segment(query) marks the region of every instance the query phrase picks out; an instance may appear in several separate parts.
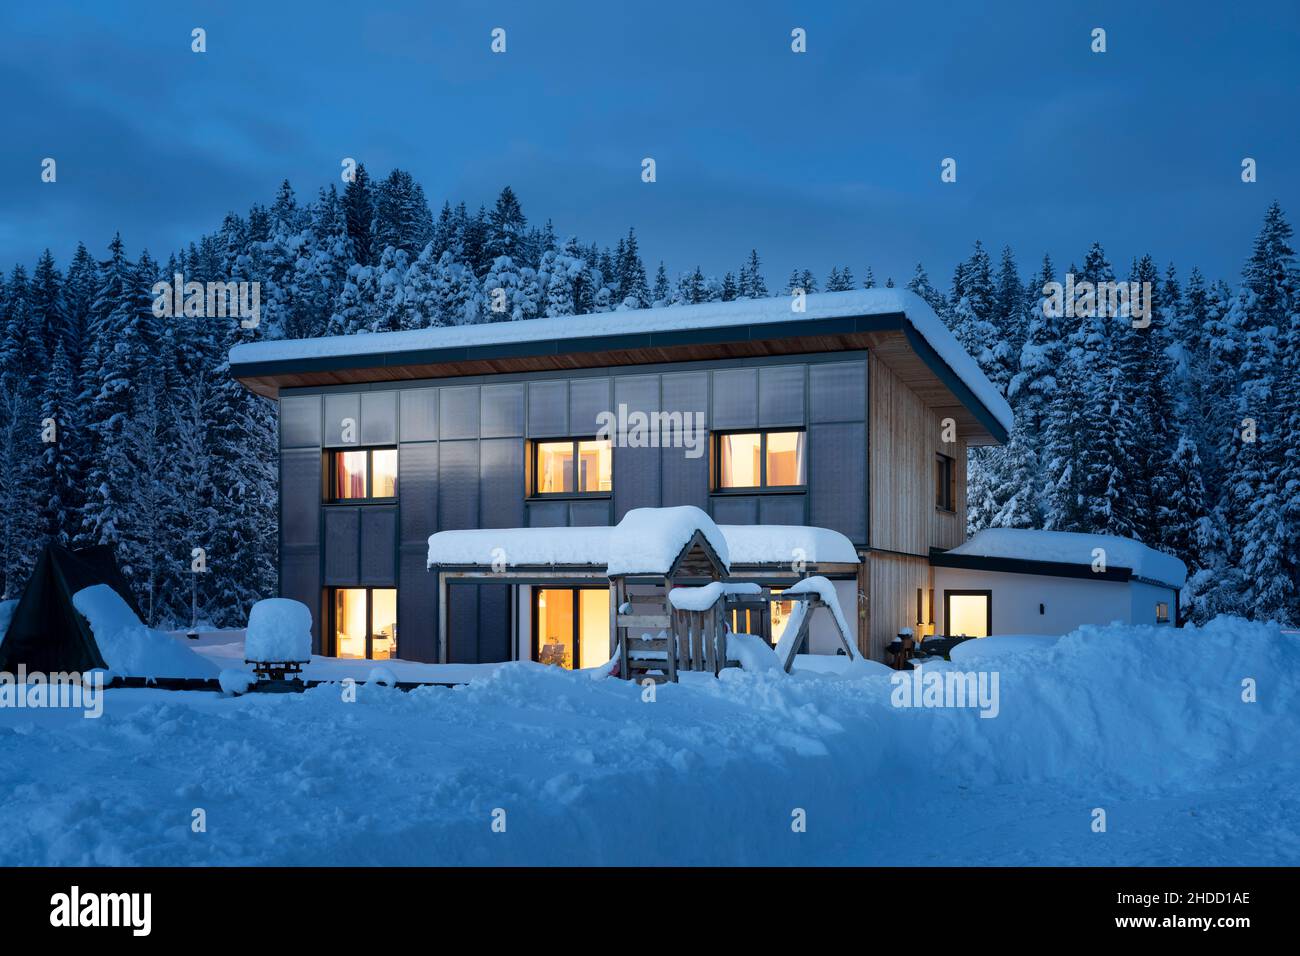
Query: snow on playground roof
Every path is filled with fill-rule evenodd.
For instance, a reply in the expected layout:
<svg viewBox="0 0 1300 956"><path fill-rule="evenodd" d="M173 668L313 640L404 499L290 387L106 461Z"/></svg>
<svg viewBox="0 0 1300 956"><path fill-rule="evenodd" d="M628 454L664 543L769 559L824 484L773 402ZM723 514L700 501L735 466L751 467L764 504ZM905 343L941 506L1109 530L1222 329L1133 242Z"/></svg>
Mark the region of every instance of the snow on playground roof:
<svg viewBox="0 0 1300 956"><path fill-rule="evenodd" d="M1094 560L1093 549L1104 548L1106 567L1111 568L1128 568L1137 577L1179 588L1185 583L1187 573L1185 564L1174 556L1155 550L1127 537L1041 530L995 528L982 530L965 543L945 553L950 554L1091 566Z"/></svg>
<svg viewBox="0 0 1300 956"><path fill-rule="evenodd" d="M661 508L641 508L629 510L613 529L610 535L607 574L611 576L642 573L661 574L667 572L698 530L702 533L724 567L729 569L730 561L727 541L718 527L704 511L694 505Z"/></svg>
<svg viewBox="0 0 1300 956"><path fill-rule="evenodd" d="M402 353L515 343L563 341L571 352L583 351L581 339L625 335L867 316L901 314L1006 430L1012 429L1012 410L971 357L923 299L904 289L881 288L807 295L805 312L793 312L789 296L561 317L305 339L265 341L235 345L230 354L231 366L328 358L395 357Z"/></svg>
<svg viewBox="0 0 1300 956"><path fill-rule="evenodd" d="M852 544L840 533L826 529L797 526L717 526L697 507L631 510L617 528L605 527L574 527L464 530L437 532L429 538L427 565L470 566L514 566L591 565L607 568L607 573L662 573L697 529L703 531L720 558L731 565L790 564L798 559L810 564L859 562ZM613 568L630 564L663 565L659 570L618 571Z"/></svg>

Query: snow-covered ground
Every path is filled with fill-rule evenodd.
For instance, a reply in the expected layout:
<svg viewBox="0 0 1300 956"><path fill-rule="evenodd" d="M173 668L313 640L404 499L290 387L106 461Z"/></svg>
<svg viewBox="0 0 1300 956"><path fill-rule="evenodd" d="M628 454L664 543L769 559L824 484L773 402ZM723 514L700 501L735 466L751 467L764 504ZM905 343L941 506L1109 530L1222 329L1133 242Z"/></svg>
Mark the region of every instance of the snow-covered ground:
<svg viewBox="0 0 1300 956"><path fill-rule="evenodd" d="M0 709L0 864L1300 864L1300 639L1265 626L1218 620L1203 630L1129 627L1086 628L1053 642L1013 641L967 662L923 664L921 675L976 667L998 674L998 716L989 720L970 708L895 708L891 674L849 664L793 673L728 671L719 679L691 673L647 703L639 686L525 663L501 665L461 687L400 690L362 685L349 703L336 685L296 695L248 695L142 690L107 691L103 717L92 721L70 711ZM206 814L206 833L190 829L195 809ZM1097 808L1106 811L1106 832L1092 831ZM1246 680L1253 681L1256 702L1242 700Z"/></svg>

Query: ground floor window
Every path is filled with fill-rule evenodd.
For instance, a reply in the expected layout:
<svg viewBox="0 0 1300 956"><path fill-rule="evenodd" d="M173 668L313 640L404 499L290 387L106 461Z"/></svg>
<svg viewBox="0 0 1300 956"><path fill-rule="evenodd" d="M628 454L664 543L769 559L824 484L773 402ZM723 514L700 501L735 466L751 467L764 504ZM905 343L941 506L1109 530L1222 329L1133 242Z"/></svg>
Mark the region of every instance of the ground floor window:
<svg viewBox="0 0 1300 956"><path fill-rule="evenodd" d="M992 627L991 590L944 590L945 624L948 636L986 637L990 635Z"/></svg>
<svg viewBox="0 0 1300 956"><path fill-rule="evenodd" d="M609 588L534 588L532 594L533 660L567 669L596 667L608 662L610 657L609 620Z"/></svg>
<svg viewBox="0 0 1300 956"><path fill-rule="evenodd" d="M772 599L765 604L740 600L731 610L730 626L733 633L743 633L757 635L767 634L771 645L775 647L783 635L795 603L792 599L781 599L782 588L770 588ZM762 620L766 614L766 621Z"/></svg>
<svg viewBox="0 0 1300 956"><path fill-rule="evenodd" d="M381 660L395 658L397 654L397 591L393 588L333 588L330 597L330 620L331 644L334 656L344 658Z"/></svg>
<svg viewBox="0 0 1300 956"><path fill-rule="evenodd" d="M1167 602L1156 602L1156 623L1169 623L1169 606Z"/></svg>

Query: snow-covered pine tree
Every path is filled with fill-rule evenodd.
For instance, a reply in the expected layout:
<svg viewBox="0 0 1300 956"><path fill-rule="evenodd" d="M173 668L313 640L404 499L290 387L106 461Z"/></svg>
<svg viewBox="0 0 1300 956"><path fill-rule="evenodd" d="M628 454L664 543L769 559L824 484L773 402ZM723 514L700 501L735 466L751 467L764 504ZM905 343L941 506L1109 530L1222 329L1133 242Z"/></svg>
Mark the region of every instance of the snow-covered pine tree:
<svg viewBox="0 0 1300 956"><path fill-rule="evenodd" d="M653 299L652 306L657 307L666 306L671 295L671 289L666 269L662 260L657 268L654 287L652 295Z"/></svg>
<svg viewBox="0 0 1300 956"><path fill-rule="evenodd" d="M370 265L373 261L373 223L375 215L375 203L369 175L361 162L356 168L354 178L345 186L342 201L347 234L354 262L362 265Z"/></svg>
<svg viewBox="0 0 1300 956"><path fill-rule="evenodd" d="M410 259L418 256L424 245L432 238L433 221L422 187L405 170L394 169L378 187L375 205L374 232L374 256L377 260L387 248L401 249ZM494 236L498 240L504 240L504 236Z"/></svg>

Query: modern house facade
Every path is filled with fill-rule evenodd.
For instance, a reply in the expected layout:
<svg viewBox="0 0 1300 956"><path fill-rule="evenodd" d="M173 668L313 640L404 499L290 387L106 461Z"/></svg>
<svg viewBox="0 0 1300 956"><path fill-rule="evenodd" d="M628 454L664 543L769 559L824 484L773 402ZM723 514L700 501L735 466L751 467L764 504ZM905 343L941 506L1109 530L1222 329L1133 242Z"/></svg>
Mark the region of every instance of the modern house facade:
<svg viewBox="0 0 1300 956"><path fill-rule="evenodd" d="M917 607L932 591L931 550L949 550L964 542L967 447L1004 441L1012 421L1007 405L925 303L910 293L891 289L807 296L803 310L786 298L238 346L231 354L232 373L247 387L280 403L280 592L313 608L315 651L328 655L457 663L533 658L569 666L593 665L609 655L609 593L592 574L571 570L496 581L484 568L457 576L429 567L429 538L437 532L476 529L600 528L615 525L631 509L695 505L739 542L748 528L788 529L790 547L774 548L785 532L733 544L733 576L777 587L814 572L831 578L865 656L881 659L886 642L903 627L933 618L933 607ZM827 555L810 555L797 541L820 542ZM772 633L779 631L782 607L768 609Z"/></svg>

